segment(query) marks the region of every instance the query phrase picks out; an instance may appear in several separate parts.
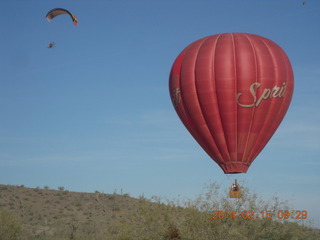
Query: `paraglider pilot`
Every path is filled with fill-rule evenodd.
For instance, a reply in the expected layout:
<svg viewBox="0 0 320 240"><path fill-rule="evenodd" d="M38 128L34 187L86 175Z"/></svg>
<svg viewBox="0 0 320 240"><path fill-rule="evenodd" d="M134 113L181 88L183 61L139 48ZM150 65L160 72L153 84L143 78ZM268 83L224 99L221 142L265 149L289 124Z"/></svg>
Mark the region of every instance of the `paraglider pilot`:
<svg viewBox="0 0 320 240"><path fill-rule="evenodd" d="M53 48L55 44L53 43L55 42L50 42L48 46L46 47L49 48Z"/></svg>

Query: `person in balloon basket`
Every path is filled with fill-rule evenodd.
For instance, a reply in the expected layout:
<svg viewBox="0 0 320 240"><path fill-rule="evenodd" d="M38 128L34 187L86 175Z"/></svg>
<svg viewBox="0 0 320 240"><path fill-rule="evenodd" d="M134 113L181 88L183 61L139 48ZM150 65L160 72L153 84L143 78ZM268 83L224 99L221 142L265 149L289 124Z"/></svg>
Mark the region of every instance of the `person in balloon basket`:
<svg viewBox="0 0 320 240"><path fill-rule="evenodd" d="M231 188L232 188L233 191L238 191L238 185L235 183L233 183Z"/></svg>

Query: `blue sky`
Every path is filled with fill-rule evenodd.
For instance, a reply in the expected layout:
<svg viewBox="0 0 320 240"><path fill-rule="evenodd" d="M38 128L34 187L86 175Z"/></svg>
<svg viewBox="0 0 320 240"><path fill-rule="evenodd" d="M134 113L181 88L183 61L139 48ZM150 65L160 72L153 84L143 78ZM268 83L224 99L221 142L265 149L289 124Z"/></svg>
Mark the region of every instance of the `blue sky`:
<svg viewBox="0 0 320 240"><path fill-rule="evenodd" d="M291 61L295 77L295 87L293 99L287 115L272 139L251 166L247 174L237 175L238 180L266 199L276 194L292 203L295 210L307 210L320 228L320 195L317 189L320 179L320 115L319 111L320 75L320 1L311 0L304 6L300 0L161 0L90 0L55 1L45 0L2 0L0 6L2 11L0 25L1 32L0 43L0 183L32 187L45 186L55 189L60 186L73 191L113 193L116 189L137 197L142 194L149 196L155 195L167 198L191 198L200 193L207 182L216 182L227 188L235 176L225 176L222 171L202 150L181 123L172 106L168 91L168 78L172 63L181 50L192 42L205 36L228 32L243 32L257 34L272 40L284 49ZM74 27L68 15L58 17L49 23L45 19L46 12L55 7L67 8L78 17L79 25ZM47 46L53 40L56 44L55 48L49 50Z"/></svg>

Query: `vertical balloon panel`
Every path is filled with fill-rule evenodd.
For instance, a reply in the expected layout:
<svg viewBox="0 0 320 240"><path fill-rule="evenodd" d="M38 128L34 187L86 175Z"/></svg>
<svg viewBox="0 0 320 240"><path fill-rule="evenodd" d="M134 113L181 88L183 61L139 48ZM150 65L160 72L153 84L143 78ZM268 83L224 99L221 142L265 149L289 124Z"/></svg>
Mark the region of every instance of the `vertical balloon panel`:
<svg viewBox="0 0 320 240"><path fill-rule="evenodd" d="M288 108L293 94L293 74L290 62L284 51L276 44L270 40L257 35L244 33L228 33L210 36L199 40L187 46L177 58L172 67L169 82L169 89L172 102L179 117L191 134L214 161L218 163L225 173L245 173L253 161L270 139L283 119Z"/></svg>

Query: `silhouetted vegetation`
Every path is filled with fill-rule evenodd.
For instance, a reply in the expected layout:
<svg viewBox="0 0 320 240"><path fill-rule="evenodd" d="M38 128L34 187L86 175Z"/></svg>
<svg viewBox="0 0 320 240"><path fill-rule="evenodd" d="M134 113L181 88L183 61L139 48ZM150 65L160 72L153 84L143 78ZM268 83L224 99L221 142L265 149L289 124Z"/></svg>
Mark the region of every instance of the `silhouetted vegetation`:
<svg viewBox="0 0 320 240"><path fill-rule="evenodd" d="M303 219L299 222L291 220L272 217L280 210L290 210L287 202L274 197L270 200L264 200L244 187L242 199L229 199L216 184L211 184L206 189L205 193L192 200L176 201L170 201L155 197L147 199L142 196L138 199L130 197L129 194L105 194L98 191L94 193L85 193L66 191L62 186L57 190L53 190L46 186L42 189L38 187L34 189L18 186L0 185L0 240L6 240L89 240L184 240L301 240L316 240L320 239L320 230L308 227L307 219ZM260 213L259 218L250 218L252 212ZM261 211L269 211L264 213L264 218L261 218Z"/></svg>

